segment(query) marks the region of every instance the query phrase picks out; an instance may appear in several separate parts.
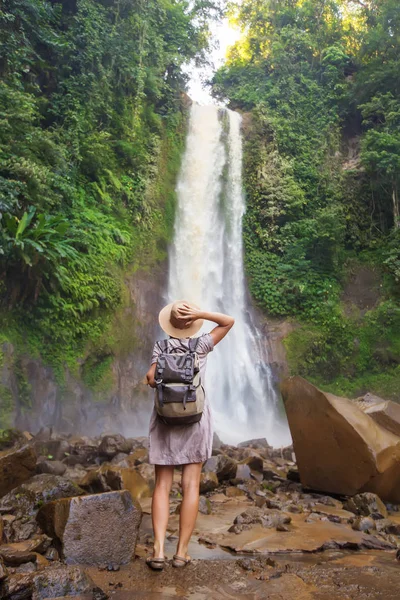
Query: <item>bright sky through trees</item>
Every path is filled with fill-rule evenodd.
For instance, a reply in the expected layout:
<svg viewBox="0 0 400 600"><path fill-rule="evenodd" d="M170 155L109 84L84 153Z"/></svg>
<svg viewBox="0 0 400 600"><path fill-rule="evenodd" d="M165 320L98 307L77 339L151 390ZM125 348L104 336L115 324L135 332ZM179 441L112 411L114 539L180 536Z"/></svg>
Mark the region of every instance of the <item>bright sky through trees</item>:
<svg viewBox="0 0 400 600"><path fill-rule="evenodd" d="M204 83L212 78L213 73L224 63L228 48L234 44L240 37L240 31L232 27L226 18L216 23L213 23L211 27L214 48L210 55L210 60L208 66L196 67L192 60L185 71L190 75L190 80L188 92L190 97L199 104L206 105L215 103L215 101L211 96L207 88L204 87Z"/></svg>

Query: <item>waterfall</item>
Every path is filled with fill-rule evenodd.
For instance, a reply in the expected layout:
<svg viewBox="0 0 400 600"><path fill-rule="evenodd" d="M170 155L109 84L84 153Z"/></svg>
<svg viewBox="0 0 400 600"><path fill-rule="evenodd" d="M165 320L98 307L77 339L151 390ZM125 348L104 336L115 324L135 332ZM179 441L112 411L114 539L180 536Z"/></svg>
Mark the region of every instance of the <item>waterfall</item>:
<svg viewBox="0 0 400 600"><path fill-rule="evenodd" d="M238 113L212 106L201 106L192 104L185 152L177 185L178 202L175 221L174 238L169 257L168 301L183 299L196 303L205 310L228 313L236 319L234 327L211 355L207 365L206 388L211 402L216 430L225 443L237 443L249 438L266 437L270 445L279 446L291 443L286 421L280 416L278 396L273 385L270 368L264 359L260 336L252 324L246 305L246 290L243 266L242 222L245 206L242 184L242 159L241 118ZM210 331L214 325L206 321L202 331Z"/></svg>

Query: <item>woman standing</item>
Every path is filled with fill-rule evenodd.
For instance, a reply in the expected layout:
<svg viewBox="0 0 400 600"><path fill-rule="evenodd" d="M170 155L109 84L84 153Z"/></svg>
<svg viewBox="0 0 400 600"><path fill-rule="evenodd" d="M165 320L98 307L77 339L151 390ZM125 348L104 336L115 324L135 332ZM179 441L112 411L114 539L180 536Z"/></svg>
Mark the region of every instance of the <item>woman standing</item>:
<svg viewBox="0 0 400 600"><path fill-rule="evenodd" d="M202 465L212 454L213 433L211 411L206 393L203 413L199 422L188 425L167 425L160 420L154 407L150 422L149 433L149 463L155 465L155 487L152 500L152 519L154 535L153 556L148 558L146 562L153 569L161 570L165 564L164 547L169 515L169 499L175 466L182 465L182 479L181 483L183 498L180 511L179 538L176 552L172 563L174 567L184 567L189 563L188 546L195 524L198 512L200 479ZM198 337L196 352L198 356L201 379L204 385L207 355L226 335L234 324L234 319L228 315L201 311L196 306L185 301L180 301L168 305L159 313L160 326L168 336L168 352L185 353L189 351L189 339L199 331L205 319L218 325L209 332ZM157 342L154 347L150 368L147 374L147 381L151 387L156 388L155 376L156 364L161 350Z"/></svg>

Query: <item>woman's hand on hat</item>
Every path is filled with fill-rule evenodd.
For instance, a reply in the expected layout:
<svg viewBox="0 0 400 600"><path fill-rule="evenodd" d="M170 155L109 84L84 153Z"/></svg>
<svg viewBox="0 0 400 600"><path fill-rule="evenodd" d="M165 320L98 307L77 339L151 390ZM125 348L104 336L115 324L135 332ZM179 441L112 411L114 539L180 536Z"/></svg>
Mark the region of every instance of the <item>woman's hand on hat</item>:
<svg viewBox="0 0 400 600"><path fill-rule="evenodd" d="M197 309L185 303L178 307L177 311L179 314L179 318L185 321L185 329L191 326L193 322L200 318L200 311Z"/></svg>

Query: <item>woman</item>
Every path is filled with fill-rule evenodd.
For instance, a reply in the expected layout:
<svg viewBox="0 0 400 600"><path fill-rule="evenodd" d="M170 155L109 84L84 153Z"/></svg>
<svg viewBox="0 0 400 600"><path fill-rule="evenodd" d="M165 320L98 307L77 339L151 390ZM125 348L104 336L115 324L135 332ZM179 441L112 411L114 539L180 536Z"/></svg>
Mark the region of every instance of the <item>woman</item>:
<svg viewBox="0 0 400 600"><path fill-rule="evenodd" d="M189 425L167 425L160 421L154 407L150 422L149 433L149 463L155 465L155 487L152 500L152 519L154 535L153 556L148 558L146 562L151 568L161 570L165 565L164 546L169 514L169 497L173 480L174 467L182 464L182 490L183 498L180 511L179 539L176 552L172 563L174 567L183 567L189 564L188 547L198 513L200 479L202 464L211 456L213 435L210 406L206 395L204 409L200 421ZM189 338L194 336L202 326L205 319L218 325L210 332L199 337L196 351L199 358L201 379L204 384L207 355L226 335L234 324L234 319L228 315L201 311L196 306L185 301L180 301L168 305L159 313L160 327L169 335L168 350L175 352L187 352L189 348ZM156 342L154 348L150 368L147 374L147 381L151 387L156 388L155 375L157 359L161 351Z"/></svg>

